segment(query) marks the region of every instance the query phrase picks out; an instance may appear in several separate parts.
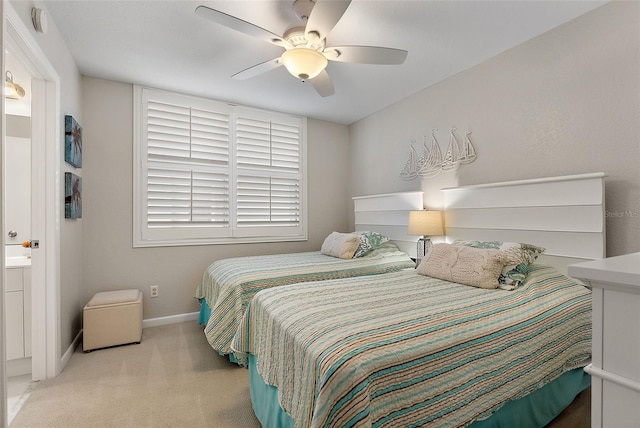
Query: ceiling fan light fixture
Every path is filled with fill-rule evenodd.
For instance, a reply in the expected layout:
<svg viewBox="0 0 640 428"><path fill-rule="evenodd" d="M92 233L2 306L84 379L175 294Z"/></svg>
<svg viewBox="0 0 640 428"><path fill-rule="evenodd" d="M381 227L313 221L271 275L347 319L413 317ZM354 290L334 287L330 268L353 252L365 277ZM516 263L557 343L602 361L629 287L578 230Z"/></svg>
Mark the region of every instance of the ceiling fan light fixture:
<svg viewBox="0 0 640 428"><path fill-rule="evenodd" d="M328 61L326 57L321 53L313 49L301 47L285 51L280 58L280 62L286 67L289 73L303 81L314 78L326 68Z"/></svg>
<svg viewBox="0 0 640 428"><path fill-rule="evenodd" d="M10 71L6 71L5 92L5 97L9 99L16 100L25 96L25 90L21 86L13 82L13 76Z"/></svg>

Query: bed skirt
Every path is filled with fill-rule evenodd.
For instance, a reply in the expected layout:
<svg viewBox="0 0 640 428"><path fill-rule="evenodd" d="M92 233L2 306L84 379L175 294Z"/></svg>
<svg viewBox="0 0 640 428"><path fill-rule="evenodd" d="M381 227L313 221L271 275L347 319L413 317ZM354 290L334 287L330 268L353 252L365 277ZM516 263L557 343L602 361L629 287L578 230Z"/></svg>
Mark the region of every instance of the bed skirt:
<svg viewBox="0 0 640 428"><path fill-rule="evenodd" d="M206 299L199 299L200 305L200 309L198 319L198 324L207 326L206 325L211 315L211 310L205 300Z"/></svg>
<svg viewBox="0 0 640 428"><path fill-rule="evenodd" d="M581 368L576 368L565 373L555 380L526 396L520 399L506 403L488 419L474 422L468 428L504 428L517 426L521 428L540 428L545 426L561 413L575 398L582 391L591 385L591 377ZM249 365L250 393L254 413L264 428L294 428L294 420L278 405L277 388L266 384L257 372L256 365L256 356L249 354Z"/></svg>
<svg viewBox="0 0 640 428"><path fill-rule="evenodd" d="M211 315L211 310L205 300L206 299L199 299L200 303L200 309L198 319L198 324L207 326L206 325ZM239 363L233 354L225 354L219 352L219 354L227 358L231 363Z"/></svg>

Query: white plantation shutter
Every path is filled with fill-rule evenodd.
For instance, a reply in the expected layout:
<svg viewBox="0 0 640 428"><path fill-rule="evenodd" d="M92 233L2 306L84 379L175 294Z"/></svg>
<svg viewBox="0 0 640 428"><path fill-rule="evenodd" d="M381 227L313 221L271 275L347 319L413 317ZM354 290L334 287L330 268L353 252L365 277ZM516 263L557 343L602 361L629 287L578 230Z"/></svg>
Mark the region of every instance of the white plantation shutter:
<svg viewBox="0 0 640 428"><path fill-rule="evenodd" d="M266 176L257 176L240 175L237 180L237 217L238 227L265 226L290 226L294 227L300 225L300 188L299 181L295 178L286 178Z"/></svg>
<svg viewBox="0 0 640 428"><path fill-rule="evenodd" d="M290 173L298 173L300 169L300 162L301 130L298 124L289 124L242 117L237 117L237 163L238 167L259 168L264 168L274 171L282 171Z"/></svg>
<svg viewBox="0 0 640 428"><path fill-rule="evenodd" d="M172 245L306 239L304 177L305 119L254 109L232 106L217 102L150 89L136 87L136 98L141 101L136 107L136 123L141 126L136 135L136 175L134 215L134 246Z"/></svg>
<svg viewBox="0 0 640 428"><path fill-rule="evenodd" d="M147 106L147 218L148 228L190 227L197 226L229 227L229 124L228 113L204 110L187 105L177 105L172 103L149 100Z"/></svg>
<svg viewBox="0 0 640 428"><path fill-rule="evenodd" d="M197 225L205 225L215 227L229 227L229 180L227 174L219 173L203 170L184 168L162 168L148 167L147 202L147 219L149 227L183 227Z"/></svg>
<svg viewBox="0 0 640 428"><path fill-rule="evenodd" d="M236 123L236 161L238 170L237 183L237 224L239 228L262 228L260 233L268 233L268 228L288 228L293 231L300 226L301 220L301 128L299 123L289 118L264 118L254 114L250 117L238 115Z"/></svg>

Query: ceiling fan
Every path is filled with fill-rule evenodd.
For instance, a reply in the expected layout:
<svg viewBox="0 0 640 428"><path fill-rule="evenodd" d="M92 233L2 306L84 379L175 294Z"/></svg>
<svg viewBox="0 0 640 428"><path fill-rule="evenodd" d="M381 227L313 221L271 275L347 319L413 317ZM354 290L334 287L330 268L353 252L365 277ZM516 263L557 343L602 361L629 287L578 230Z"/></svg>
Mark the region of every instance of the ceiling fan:
<svg viewBox="0 0 640 428"><path fill-rule="evenodd" d="M370 46L326 46L326 38L341 18L351 3L351 0L342 1L330 0L294 0L293 9L300 21L292 26L281 36L246 21L203 5L198 6L195 11L196 14L231 29L256 37L285 49L280 57L255 65L235 74L232 78L244 80L284 65L291 74L303 81L310 81L315 90L323 97L329 96L335 93L333 84L325 68L330 60L366 64L400 64L404 62L408 52L404 50L384 47Z"/></svg>

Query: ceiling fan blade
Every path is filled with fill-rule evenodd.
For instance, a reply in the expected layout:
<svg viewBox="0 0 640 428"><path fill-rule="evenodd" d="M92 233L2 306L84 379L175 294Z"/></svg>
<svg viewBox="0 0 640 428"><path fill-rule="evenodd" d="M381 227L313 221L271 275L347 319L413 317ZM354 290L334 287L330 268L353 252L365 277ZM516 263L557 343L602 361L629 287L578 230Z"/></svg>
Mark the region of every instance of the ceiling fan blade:
<svg viewBox="0 0 640 428"><path fill-rule="evenodd" d="M369 46L343 46L341 47L334 47L326 48L324 52L326 57L330 60L344 62L348 62L366 64L376 64L389 65L402 64L406 59L408 52L404 50L392 48ZM338 53L336 57L334 51Z"/></svg>
<svg viewBox="0 0 640 428"><path fill-rule="evenodd" d="M289 43L281 37L269 31L251 23L227 14L203 5L201 5L196 8L195 13L200 16L216 23L237 31L263 40L276 45L284 47L292 47Z"/></svg>
<svg viewBox="0 0 640 428"><path fill-rule="evenodd" d="M317 0L309 16L305 30L305 36L312 32L318 33L320 40L325 39L341 18L351 3L351 0L324 0L326 1Z"/></svg>
<svg viewBox="0 0 640 428"><path fill-rule="evenodd" d="M335 92L333 84L326 70L323 70L319 75L310 80L311 83L316 91L323 97L332 96Z"/></svg>
<svg viewBox="0 0 640 428"><path fill-rule="evenodd" d="M282 65L279 61L279 57L256 65L255 65L237 73L232 76L233 79L240 80L245 80L266 72L276 68Z"/></svg>

